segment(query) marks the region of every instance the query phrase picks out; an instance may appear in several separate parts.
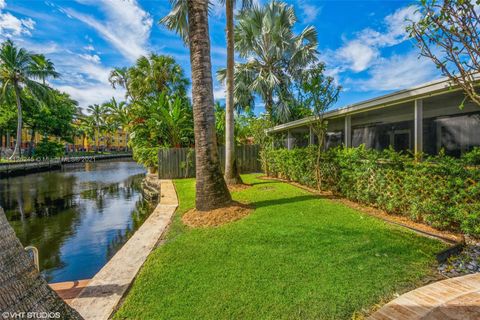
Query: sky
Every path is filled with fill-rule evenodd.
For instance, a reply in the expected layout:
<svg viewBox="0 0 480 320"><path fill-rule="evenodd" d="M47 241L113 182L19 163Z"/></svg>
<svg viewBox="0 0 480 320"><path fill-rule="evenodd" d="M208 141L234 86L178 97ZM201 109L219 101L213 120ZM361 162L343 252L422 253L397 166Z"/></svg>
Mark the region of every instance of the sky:
<svg viewBox="0 0 480 320"><path fill-rule="evenodd" d="M184 69L186 76L190 76L189 51L178 36L159 25L158 21L169 12L171 3L167 0L0 0L0 40L11 39L18 45L36 53L42 53L52 60L61 75L61 79L51 80L52 86L68 93L84 108L91 104L104 102L113 97L123 99L124 91L113 89L108 81L109 72L114 67L131 66L139 56L153 53L173 56ZM327 71L343 88L335 108L340 107L440 78L440 74L431 62L419 56L419 52L405 32L406 20L418 19L414 1L386 0L381 1L371 0L285 0L294 6L298 21L296 28L297 33L310 24L318 30L319 58L326 63ZM224 7L217 3L209 16L213 72L226 66L225 25ZM215 80L214 93L216 99L224 99L225 95L223 85ZM254 109L257 114L265 111L260 100ZM258 5L266 4L268 0L255 0Z"/></svg>

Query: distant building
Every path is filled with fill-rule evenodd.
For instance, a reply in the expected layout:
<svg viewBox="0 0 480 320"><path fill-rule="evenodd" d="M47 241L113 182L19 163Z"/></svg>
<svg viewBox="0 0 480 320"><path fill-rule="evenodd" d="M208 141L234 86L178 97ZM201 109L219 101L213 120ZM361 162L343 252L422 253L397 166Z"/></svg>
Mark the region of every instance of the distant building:
<svg viewBox="0 0 480 320"><path fill-rule="evenodd" d="M124 151L128 149L128 134L119 128L114 134L101 134L99 138L98 149L100 151ZM95 150L96 144L95 138L85 137L75 137L74 144L70 143L65 143L65 148L66 152L81 151L91 151ZM0 136L0 146L1 150L9 149L13 149L15 145L15 135L11 134L8 136L4 134ZM30 129L24 128L22 131L22 150L28 150L31 140L32 134ZM34 147L43 139L43 135L36 133L32 143ZM61 138L51 137L48 139L61 141Z"/></svg>
<svg viewBox="0 0 480 320"><path fill-rule="evenodd" d="M328 131L325 143L327 148L342 145L355 147L364 144L369 148L381 150L391 146L398 151L407 150L429 154L437 154L443 148L447 155L458 156L476 146L480 146L480 106L466 102L463 109L459 108L466 95L459 89L451 88L448 81L444 79L423 84L413 88L396 92L327 112L324 117L328 122ZM266 131L276 137L276 145L288 148L306 146L311 143L317 143L316 138L310 130L310 125L314 120L313 116L276 126Z"/></svg>

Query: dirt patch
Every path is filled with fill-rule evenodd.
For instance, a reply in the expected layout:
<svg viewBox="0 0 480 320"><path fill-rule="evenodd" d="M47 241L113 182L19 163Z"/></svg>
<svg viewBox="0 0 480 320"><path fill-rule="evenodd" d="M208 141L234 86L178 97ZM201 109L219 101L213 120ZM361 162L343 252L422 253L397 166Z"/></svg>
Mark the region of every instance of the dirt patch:
<svg viewBox="0 0 480 320"><path fill-rule="evenodd" d="M254 210L251 206L244 204L236 202L232 202L230 206L209 211L198 211L195 209L190 210L183 215L182 219L183 223L188 226L196 228L203 227L214 227L222 225L231 222L239 220L250 214Z"/></svg>
<svg viewBox="0 0 480 320"><path fill-rule="evenodd" d="M249 188L253 186L249 184L236 184L234 185L228 185L228 188L230 192L232 192L241 191Z"/></svg>

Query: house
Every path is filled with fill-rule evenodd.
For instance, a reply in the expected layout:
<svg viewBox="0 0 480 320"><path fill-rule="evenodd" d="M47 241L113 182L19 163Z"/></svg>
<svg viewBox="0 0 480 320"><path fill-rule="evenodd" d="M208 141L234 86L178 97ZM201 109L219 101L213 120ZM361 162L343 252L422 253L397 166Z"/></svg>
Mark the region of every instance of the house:
<svg viewBox="0 0 480 320"><path fill-rule="evenodd" d="M458 156L476 146L480 146L480 106L467 102L460 108L465 98L464 91L451 86L449 80L442 79L357 103L325 113L325 119L329 122L325 144L327 148L342 145L355 147L364 144L368 148L382 150L391 146L398 151L423 152L427 154L438 154L442 148L447 155ZM275 146L283 146L289 149L315 143L316 138L311 129L311 123L316 120L314 116L278 125L266 131L270 134L275 136Z"/></svg>

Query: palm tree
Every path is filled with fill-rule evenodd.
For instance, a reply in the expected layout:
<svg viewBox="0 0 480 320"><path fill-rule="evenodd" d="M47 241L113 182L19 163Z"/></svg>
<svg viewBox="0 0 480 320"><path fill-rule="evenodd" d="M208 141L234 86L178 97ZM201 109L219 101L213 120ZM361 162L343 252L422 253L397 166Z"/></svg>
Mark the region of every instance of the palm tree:
<svg viewBox="0 0 480 320"><path fill-rule="evenodd" d="M226 84L226 119L225 150L226 154L225 169L225 179L228 184L239 184L243 183L236 167L235 149L234 118L234 63L234 14L235 0L221 0L221 3L225 5L226 9L226 25L227 53ZM182 37L186 43L188 39L187 34L188 23L187 18L187 4L185 0L172 0L173 10L159 22L163 24L169 29L173 30ZM242 0L242 8L245 9L252 6L254 0Z"/></svg>
<svg viewBox="0 0 480 320"><path fill-rule="evenodd" d="M39 69L35 61L36 55L30 53L22 48L17 48L12 41L8 40L2 44L0 51L0 81L2 85L2 89L1 93L3 98L10 93L14 96L17 108L17 131L15 148L11 158L14 158L17 154L21 156L22 130L22 112L21 91L24 90L31 92L34 96L38 97L46 92L49 88L34 80L41 80L51 76L55 77L59 74L51 70Z"/></svg>
<svg viewBox="0 0 480 320"><path fill-rule="evenodd" d="M226 9L226 21L227 57L226 80L226 105L225 114L226 118L225 123L225 171L224 176L227 184L239 184L243 183L239 174L236 164L235 150L234 115L234 62L234 10L235 0L221 0L225 3ZM252 0L243 0L242 4L244 9L252 5Z"/></svg>
<svg viewBox="0 0 480 320"><path fill-rule="evenodd" d="M112 99L104 104L104 106L108 111L109 119L108 119L110 123L116 124L116 128L120 127L126 135L127 145L128 143L128 131L131 118L129 109L127 104L125 101L117 102L113 96Z"/></svg>
<svg viewBox="0 0 480 320"><path fill-rule="evenodd" d="M45 85L46 83L46 79L49 77L56 78L60 77L60 75L56 70L52 61L41 54L37 54L32 56L33 61L33 65L32 67L39 76L40 80L42 80L42 84Z"/></svg>
<svg viewBox="0 0 480 320"><path fill-rule="evenodd" d="M2 208L0 206L0 297L0 311L9 313L32 312L58 313L62 319L83 319L80 315L61 300L38 272L35 267L32 260L25 251L22 245L16 236L14 231L9 224Z"/></svg>
<svg viewBox="0 0 480 320"><path fill-rule="evenodd" d="M231 201L231 197L221 171L215 133L214 99L213 94L208 16L208 8L209 4L207 0L188 1L188 27L192 80L192 93L196 159L196 209L202 211L210 210L228 205Z"/></svg>
<svg viewBox="0 0 480 320"><path fill-rule="evenodd" d="M184 76L182 67L174 61L176 60L170 56L158 55L152 53L148 56L142 56L137 60L135 65L129 69L129 90L134 100L139 100L149 96L153 96L158 95L165 91L169 94L176 93L180 95L184 94L189 83L188 79Z"/></svg>
<svg viewBox="0 0 480 320"><path fill-rule="evenodd" d="M240 15L235 30L235 47L240 56L247 61L235 65L235 93L237 101L250 101L252 92L260 95L264 102L267 114L272 117L274 113L288 115L288 101L291 96L291 89L292 79L300 79L302 70L317 59L317 32L312 26L307 27L297 36L294 31L295 24L297 20L293 7L281 2L273 1L263 7L256 6ZM226 70L219 70L218 77L223 81L226 77Z"/></svg>
<svg viewBox="0 0 480 320"><path fill-rule="evenodd" d="M87 107L87 111L91 114L89 114L90 121L88 122L92 127L94 133L95 141L95 152L98 152L99 146L99 141L101 130L102 129L104 125L105 113L105 109L106 108L101 105L95 104Z"/></svg>
<svg viewBox="0 0 480 320"><path fill-rule="evenodd" d="M132 97L129 90L129 72L128 68L123 67L125 68L114 68L110 73L109 77L109 81L113 88L116 89L118 85L126 90L125 99L132 98Z"/></svg>

